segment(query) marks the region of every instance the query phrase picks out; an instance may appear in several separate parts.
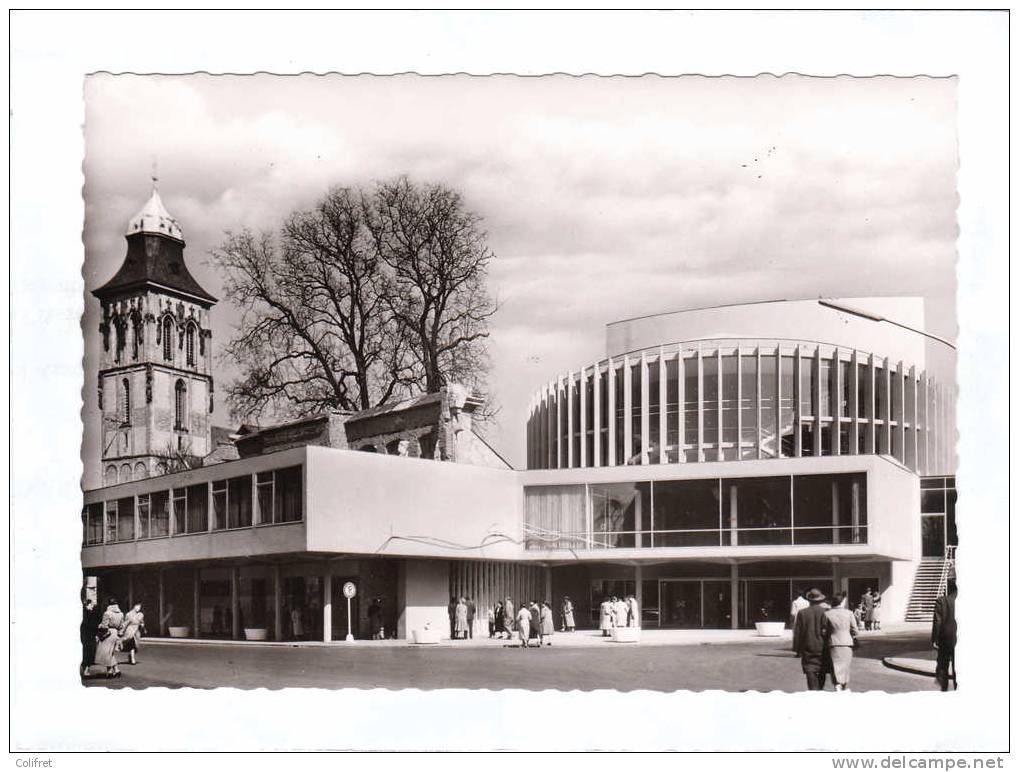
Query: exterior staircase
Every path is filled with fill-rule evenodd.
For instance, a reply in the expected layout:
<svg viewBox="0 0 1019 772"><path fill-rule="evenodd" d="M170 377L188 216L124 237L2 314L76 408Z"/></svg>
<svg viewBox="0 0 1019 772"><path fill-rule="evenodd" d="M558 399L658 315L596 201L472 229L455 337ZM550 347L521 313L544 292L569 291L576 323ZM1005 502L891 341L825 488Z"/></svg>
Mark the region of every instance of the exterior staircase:
<svg viewBox="0 0 1019 772"><path fill-rule="evenodd" d="M907 622L931 622L935 603L938 597L946 592L948 577L955 563L955 547L948 546L944 557L922 558L916 573L905 617Z"/></svg>

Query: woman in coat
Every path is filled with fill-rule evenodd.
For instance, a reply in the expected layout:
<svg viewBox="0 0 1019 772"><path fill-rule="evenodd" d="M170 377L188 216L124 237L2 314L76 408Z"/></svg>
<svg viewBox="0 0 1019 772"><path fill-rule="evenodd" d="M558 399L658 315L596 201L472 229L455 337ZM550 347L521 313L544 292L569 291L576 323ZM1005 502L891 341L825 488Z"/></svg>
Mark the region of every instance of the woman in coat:
<svg viewBox="0 0 1019 772"><path fill-rule="evenodd" d="M516 619L516 625L521 643L521 648L527 648L529 645L528 640L530 636L530 627L531 615L525 604L522 603Z"/></svg>
<svg viewBox="0 0 1019 772"><path fill-rule="evenodd" d="M840 592L836 597L831 609L825 612L822 628L831 664L832 677L836 691L848 690L853 652L858 632L858 628L855 615L843 606L844 595Z"/></svg>
<svg viewBox="0 0 1019 772"><path fill-rule="evenodd" d="M535 601L531 601L529 608L530 614L530 639L537 641L537 646L541 647L541 626L540 609Z"/></svg>
<svg viewBox="0 0 1019 772"><path fill-rule="evenodd" d="M111 597L99 625L98 632L99 641L96 651L96 664L107 668L107 678L120 677L121 673L119 669L116 654L120 644L119 631L124 622L124 614L119 608L116 599Z"/></svg>
<svg viewBox="0 0 1019 772"><path fill-rule="evenodd" d="M504 631L505 633L504 610L502 601L498 601L495 606L494 611L494 637L501 638Z"/></svg>
<svg viewBox="0 0 1019 772"><path fill-rule="evenodd" d="M468 608L466 604L465 599L461 597L455 608L455 627L454 629L456 638L466 638L468 629Z"/></svg>
<svg viewBox="0 0 1019 772"><path fill-rule="evenodd" d="M602 637L607 637L611 634L611 630L613 626L613 608L610 600L607 596L600 605L599 627L602 632Z"/></svg>
<svg viewBox="0 0 1019 772"><path fill-rule="evenodd" d="M553 614L549 601L545 601L541 606L540 611L541 637L539 643L544 642L548 645L552 645L551 637L554 632Z"/></svg>
<svg viewBox="0 0 1019 772"><path fill-rule="evenodd" d="M141 635L144 630L144 617L141 604L137 602L125 616L121 632L121 647L123 651L128 652L131 665L137 665L136 654L139 647Z"/></svg>
<svg viewBox="0 0 1019 772"><path fill-rule="evenodd" d="M83 616L80 631L82 648L81 677L87 676L91 665L95 663L98 629L100 622L100 612L95 601L89 599L83 603Z"/></svg>
<svg viewBox="0 0 1019 772"><path fill-rule="evenodd" d="M565 596L562 605L562 628L564 632L573 632L575 629L574 608L571 600L569 596Z"/></svg>

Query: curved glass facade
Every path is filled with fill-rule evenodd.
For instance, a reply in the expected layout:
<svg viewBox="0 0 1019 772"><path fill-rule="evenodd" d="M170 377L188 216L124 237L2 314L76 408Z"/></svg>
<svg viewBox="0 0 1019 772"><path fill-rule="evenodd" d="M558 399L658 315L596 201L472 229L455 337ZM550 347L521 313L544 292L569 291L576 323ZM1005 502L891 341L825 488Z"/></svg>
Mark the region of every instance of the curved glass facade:
<svg viewBox="0 0 1019 772"><path fill-rule="evenodd" d="M926 475L945 473L954 455L954 439L945 428L954 425L954 395L911 362L894 361L866 352L808 341L725 339L659 347L604 360L551 382L533 400L527 424L527 461L529 470L838 455L875 454L893 457L911 470Z"/></svg>

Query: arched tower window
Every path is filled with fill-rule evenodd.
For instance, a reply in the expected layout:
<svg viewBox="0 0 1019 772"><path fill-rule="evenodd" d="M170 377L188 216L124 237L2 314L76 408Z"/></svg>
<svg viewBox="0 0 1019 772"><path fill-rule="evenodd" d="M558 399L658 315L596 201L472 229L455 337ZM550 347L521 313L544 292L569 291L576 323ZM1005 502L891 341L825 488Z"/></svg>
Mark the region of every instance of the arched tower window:
<svg viewBox="0 0 1019 772"><path fill-rule="evenodd" d="M132 357L135 361L139 358L144 336L144 328L140 314L136 312L132 318Z"/></svg>
<svg viewBox="0 0 1019 772"><path fill-rule="evenodd" d="M176 383L175 388L175 424L174 428L177 430L182 430L186 429L186 417L187 387L183 380L178 379Z"/></svg>
<svg viewBox="0 0 1019 772"><path fill-rule="evenodd" d="M126 325L118 316L113 322L115 330L115 345L114 358L117 363L121 362L122 356L126 343Z"/></svg>
<svg viewBox="0 0 1019 772"><path fill-rule="evenodd" d="M121 384L121 393L120 416L122 424L130 424L131 418L131 399L130 382L128 378L123 378Z"/></svg>
<svg viewBox="0 0 1019 772"><path fill-rule="evenodd" d="M162 327L162 347L164 360L173 362L173 344L174 324L171 318L168 316L163 318Z"/></svg>
<svg viewBox="0 0 1019 772"><path fill-rule="evenodd" d="M186 361L187 365L191 366L195 365L195 325L189 324L186 329L185 335L186 357Z"/></svg>
<svg viewBox="0 0 1019 772"><path fill-rule="evenodd" d="M118 484L118 468L114 465L107 465L105 472L105 485L109 486Z"/></svg>

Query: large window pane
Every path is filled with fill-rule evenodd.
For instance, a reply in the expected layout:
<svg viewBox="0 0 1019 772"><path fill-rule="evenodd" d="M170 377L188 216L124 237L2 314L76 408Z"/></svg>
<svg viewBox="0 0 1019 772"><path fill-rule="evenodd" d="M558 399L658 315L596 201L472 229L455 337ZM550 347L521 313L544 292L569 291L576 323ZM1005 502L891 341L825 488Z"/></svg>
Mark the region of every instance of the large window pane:
<svg viewBox="0 0 1019 772"><path fill-rule="evenodd" d="M227 528L227 482L224 480L212 482L212 505L211 530L221 530Z"/></svg>
<svg viewBox="0 0 1019 772"><path fill-rule="evenodd" d="M186 504L187 500L186 489L182 488L173 489L173 533L178 534L185 533L186 529L185 525L186 521Z"/></svg>
<svg viewBox="0 0 1019 772"><path fill-rule="evenodd" d="M781 394L780 401L781 405L780 419L781 441L781 452L783 456L790 457L795 455L795 436L794 417L795 395L795 356L781 356Z"/></svg>
<svg viewBox="0 0 1019 772"><path fill-rule="evenodd" d="M678 446L679 424L679 413L678 396L679 392L678 375L679 360L672 359L666 362L666 370L667 386L666 390L667 408L667 433L668 461L671 463L679 460L681 450Z"/></svg>
<svg viewBox="0 0 1019 772"><path fill-rule="evenodd" d="M634 532L639 521L642 528L650 530L650 523L644 523L650 510L650 483L620 483L618 484L596 485L590 486L594 547L633 547L636 543Z"/></svg>
<svg viewBox="0 0 1019 772"><path fill-rule="evenodd" d="M921 490L921 513L945 513L945 495L943 490Z"/></svg>
<svg viewBox="0 0 1019 772"><path fill-rule="evenodd" d="M273 493L274 477L272 471L268 472L259 472L256 477L258 513L258 523L265 524L274 522L273 511Z"/></svg>
<svg viewBox="0 0 1019 772"><path fill-rule="evenodd" d="M870 382L870 367L866 364L858 364L857 369L858 382L857 383L857 396L859 415L860 418L870 418L870 395L871 391Z"/></svg>
<svg viewBox="0 0 1019 772"><path fill-rule="evenodd" d="M88 513L87 534L87 544L93 545L102 543L103 539L103 530L104 522L103 518L104 506L103 502L99 502L88 505L87 509Z"/></svg>
<svg viewBox="0 0 1019 772"><path fill-rule="evenodd" d="M586 441L584 464L589 467L594 465L594 390L593 373L588 376L584 387L585 391L585 443Z"/></svg>
<svg viewBox="0 0 1019 772"><path fill-rule="evenodd" d="M775 391L776 387L776 358L772 353L760 356L761 410L761 455L765 458L772 458L778 455L778 438L775 431L776 413Z"/></svg>
<svg viewBox="0 0 1019 772"><path fill-rule="evenodd" d="M133 540L135 536L135 522L134 497L125 497L118 500L117 507L117 541L126 541Z"/></svg>
<svg viewBox="0 0 1019 772"><path fill-rule="evenodd" d="M801 415L817 416L817 407L815 397L815 390L816 376L813 357L801 356L800 369L799 397Z"/></svg>
<svg viewBox="0 0 1019 772"><path fill-rule="evenodd" d="M757 393L757 360L756 355L744 355L741 362L742 374L741 395L742 441L744 445L749 444L753 447L743 448L741 458L756 458L757 426L757 406L756 401Z"/></svg>
<svg viewBox="0 0 1019 772"><path fill-rule="evenodd" d="M851 414L851 399L853 384L851 367L851 363L847 361L840 361L839 364L841 385L840 404L840 413L841 417L849 417Z"/></svg>
<svg viewBox="0 0 1019 772"><path fill-rule="evenodd" d="M569 439L572 450L572 455L567 457L567 461L572 456L574 467L581 467L580 450L580 385L578 379L573 379L568 385L571 397L571 403L572 433Z"/></svg>
<svg viewBox="0 0 1019 772"><path fill-rule="evenodd" d="M187 488L187 531L191 533L208 531L208 488L206 483L195 485Z"/></svg>
<svg viewBox="0 0 1019 772"><path fill-rule="evenodd" d="M688 357L683 360L684 394L684 418L685 444L693 446L686 454L686 461L698 461L697 445L699 441L698 430L699 387L698 372L698 361L696 357Z"/></svg>
<svg viewBox="0 0 1019 772"><path fill-rule="evenodd" d="M835 533L833 527L834 498L837 494L837 486L832 476L826 475L794 476L793 485L793 509L796 529L793 535L794 544L830 544L835 542Z"/></svg>
<svg viewBox="0 0 1019 772"><path fill-rule="evenodd" d="M703 401L704 421L704 445L716 446L718 440L718 410L719 406L718 373L718 359L715 353L703 356L703 381L704 397ZM714 460L714 454L708 453L708 460Z"/></svg>
<svg viewBox="0 0 1019 772"><path fill-rule="evenodd" d="M624 436L623 423L625 414L624 391L624 368L620 365L614 369L614 403L615 411L614 422L615 440L614 447L615 465L624 465L627 461L624 454Z"/></svg>
<svg viewBox="0 0 1019 772"><path fill-rule="evenodd" d="M581 549L589 547L586 531L585 489L583 485L529 487L525 489L525 548L531 550L570 548Z"/></svg>
<svg viewBox="0 0 1019 772"><path fill-rule="evenodd" d="M722 438L724 443L731 443L735 444L738 440L738 394L739 390L738 375L738 358L734 356L722 356ZM736 448L723 450L722 458L726 460L733 460L738 457Z"/></svg>
<svg viewBox="0 0 1019 772"><path fill-rule="evenodd" d="M661 451L660 422L659 420L661 407L660 402L660 380L659 363L656 361L648 364L648 379L649 415L648 425L650 438L648 449L649 463L659 463Z"/></svg>
<svg viewBox="0 0 1019 772"><path fill-rule="evenodd" d="M149 496L150 520L150 537L160 537L169 535L169 491L165 491L152 492Z"/></svg>
<svg viewBox="0 0 1019 772"><path fill-rule="evenodd" d="M720 544L719 525L719 481L715 479L654 482L654 547L670 547L704 545L716 545Z"/></svg>
<svg viewBox="0 0 1019 772"><path fill-rule="evenodd" d="M138 497L137 501L138 523L138 538L149 538L150 504L149 494L143 494Z"/></svg>
<svg viewBox="0 0 1019 772"><path fill-rule="evenodd" d="M734 501L737 511L738 543L756 545L791 543L790 477L769 477L731 480L726 482L726 504L731 507Z"/></svg>
<svg viewBox="0 0 1019 772"><path fill-rule="evenodd" d="M639 362L630 367L631 387L630 401L631 407L631 434L632 442L629 459L625 460L627 464L639 463L643 446L641 432L642 399L641 394L641 367Z"/></svg>
<svg viewBox="0 0 1019 772"><path fill-rule="evenodd" d="M275 522L283 523L300 521L302 517L302 475L300 466L275 470Z"/></svg>
<svg viewBox="0 0 1019 772"><path fill-rule="evenodd" d="M249 475L230 479L227 486L228 500L228 527L233 528L250 526L252 522L251 489L251 477Z"/></svg>
<svg viewBox="0 0 1019 772"><path fill-rule="evenodd" d="M105 529L105 535L104 542L109 543L117 541L117 527L118 523L117 510L118 506L117 501L108 501L106 504Z"/></svg>

